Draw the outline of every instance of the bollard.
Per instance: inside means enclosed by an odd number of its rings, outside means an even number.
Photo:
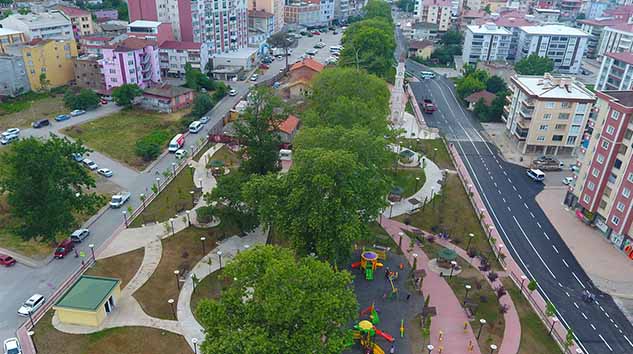
[[[439,342],[442,342],[443,340],[443,331],[439,331]]]
[[[464,322],[464,326],[463,330],[464,328],[464,333],[467,333],[468,329],[468,322]]]

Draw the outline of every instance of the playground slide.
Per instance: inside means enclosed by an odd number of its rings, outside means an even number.
[[[389,334],[378,329],[375,329],[375,334],[380,336],[382,337],[389,342],[394,342],[394,337]]]
[[[371,268],[367,268],[366,271],[366,280],[373,280],[374,278],[373,272]]]
[[[373,354],[385,354],[384,350],[381,347],[376,344],[374,344],[373,347]]]

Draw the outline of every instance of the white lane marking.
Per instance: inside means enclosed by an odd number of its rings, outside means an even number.
[[[512,183],[512,180],[508,177],[507,179],[509,183]]]
[[[570,297],[570,294],[567,292],[564,293],[569,297]]]
[[[537,226],[542,229],[542,227],[540,223],[541,222],[537,222]]]
[[[512,212],[511,211],[511,209],[508,205],[507,207],[508,211]]]
[[[612,348],[607,342],[601,334],[599,334],[599,336],[605,344],[609,349],[612,353],[613,349]]]
[[[602,306],[600,306],[600,308],[603,312],[607,313],[606,312]]]
[[[588,320],[588,318],[582,311],[581,314],[585,320]]]
[[[585,286],[580,280],[574,272],[572,272],[572,274],[574,277],[583,288],[587,288]]]
[[[499,194],[502,194],[501,190],[497,189],[499,190],[497,190]]]
[[[506,177],[507,175],[506,171],[503,171],[503,173]]]
[[[498,188],[497,184],[498,183],[494,182],[493,183],[496,189],[497,188]]]
[[[490,179],[493,180],[494,180],[493,176],[491,174]]]
[[[535,216],[532,212],[528,213],[530,214],[532,218],[535,218]]]
[[[579,308],[579,307],[577,303],[575,302],[573,304],[578,310]]]
[[[548,271],[553,278],[556,279],[556,277],[554,274],[545,262],[528,237],[518,221],[514,215],[513,214],[513,218],[516,224],[519,228],[524,237],[528,242],[534,252],[541,261]]]
[[[595,300],[595,303],[598,305],[600,305],[598,301],[599,300]]]
[[[528,209],[529,209],[529,208],[525,202],[523,203],[525,208]]]
[[[614,323],[615,328],[619,328],[618,325]]]
[[[506,204],[506,199],[504,198],[502,198],[504,204],[505,202]]]
[[[592,330],[596,330],[596,327],[592,324],[589,325],[594,329]]]
[[[623,332],[620,328],[619,331],[619,333],[623,334]]]
[[[605,314],[607,318],[610,318],[609,314],[606,312],[603,313]]]
[[[512,187],[514,191],[517,191],[516,187],[513,185]]]
[[[625,334],[624,336],[623,336],[628,343],[633,347],[633,344]]]
[[[518,195],[519,199],[522,199],[522,196],[520,194]]]
[[[610,322],[613,323],[615,323],[613,319],[610,318]]]
[[[553,245],[552,246],[552,247],[555,251],[558,255],[559,253],[559,252],[557,248]]]
[[[569,267],[569,266],[567,262],[566,263],[565,259],[562,259],[563,262],[568,269]]]
[[[563,285],[559,282],[558,283],[559,287],[561,287],[562,289]]]

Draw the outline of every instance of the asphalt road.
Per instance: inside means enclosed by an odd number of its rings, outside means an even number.
[[[438,128],[447,139],[456,146],[492,216],[496,227],[512,255],[530,279],[535,279],[539,285],[538,291],[556,306],[558,312],[557,316],[567,328],[572,328],[585,353],[613,353],[624,354],[633,352],[633,327],[608,295],[602,293],[594,286],[536,202],[535,197],[543,188],[542,184],[533,183],[526,175],[524,168],[504,161],[495,146],[484,139],[480,133],[482,129],[470,113],[466,111],[456,99],[453,82],[443,77],[439,76],[435,79],[410,83],[418,102],[425,98],[431,98],[438,107],[438,112],[424,116],[429,126]],[[597,302],[590,304],[583,302],[582,291],[586,289],[597,295]],[[407,61],[407,71],[417,76],[423,67],[415,62]]]
[[[33,294],[38,293],[48,297],[57,289],[59,285],[81,266],[80,260],[71,256],[61,260],[54,260],[42,267],[32,268],[20,263],[10,268],[0,268],[0,324],[0,340],[15,336],[15,331],[27,319],[17,316],[17,310],[21,304]],[[94,152],[89,155],[99,166],[111,168],[114,172],[113,181],[132,193],[130,200],[124,207],[130,206],[136,209],[141,203],[139,197],[141,193],[149,195],[157,174],[163,179],[160,173],[170,168],[176,160],[174,154],[164,154],[146,171],[136,171],[98,152]],[[78,245],[78,250],[90,255],[88,244],[93,244],[97,248],[109,238],[124,221],[121,209],[108,209],[89,225],[85,225],[91,230],[91,235],[82,243]],[[106,106],[63,122],[55,122],[49,127],[41,129],[24,129],[21,133],[22,137],[32,136],[47,137],[51,133],[59,134],[58,131],[66,127],[100,118],[120,109],[111,103]],[[329,56],[329,46],[339,44],[341,34],[335,35],[330,32],[318,36],[302,38],[290,58],[289,64],[294,63],[307,49],[312,48],[318,41],[323,41],[327,46],[319,51],[315,59],[322,62]],[[227,96],[207,114],[212,122],[220,119],[248,93],[254,82],[247,81],[243,82],[226,82],[239,93],[235,96]],[[275,60],[267,71],[261,75],[258,80],[265,80],[275,76],[285,64],[285,60]],[[212,124],[208,124],[199,134],[188,136],[186,142],[187,147],[201,137],[206,137]]]

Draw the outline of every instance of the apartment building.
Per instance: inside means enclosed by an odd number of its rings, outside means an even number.
[[[597,57],[600,49],[603,38],[602,34],[605,28],[611,26],[615,26],[619,24],[626,23],[626,20],[612,17],[607,17],[605,18],[593,18],[578,20],[577,23],[581,25],[580,29],[589,34],[587,45],[586,57],[593,59]]]
[[[493,23],[499,27],[503,28],[511,32],[512,35],[508,51],[507,60],[512,61],[516,59],[518,44],[521,31],[520,32],[520,27],[525,26],[531,26],[535,24],[528,16],[527,12],[515,11],[504,11],[506,12],[491,14],[489,17],[477,20],[477,24]]]
[[[6,47],[16,44],[20,44],[26,42],[26,38],[23,32],[18,31],[10,29],[0,28],[0,53],[6,53]]]
[[[159,51],[160,67],[162,76],[183,77],[185,73],[185,67],[187,63],[191,64],[192,68],[207,73],[207,65],[209,61],[208,49],[204,43],[173,41],[165,41],[159,45]]]
[[[566,155],[575,155],[579,146],[596,96],[572,77],[555,77],[549,74],[542,76],[512,76],[509,87],[513,93],[508,97],[502,117],[506,125],[506,131],[523,154]]]
[[[220,2],[208,0],[190,0],[191,21],[193,37],[190,41],[207,44],[210,56],[218,55],[223,53],[236,52],[247,47],[248,43],[248,9],[246,0],[229,0]]]
[[[633,90],[633,53],[627,52],[625,53],[607,53],[603,57],[601,66],[595,85],[597,91],[615,90],[618,91]]]
[[[532,15],[537,22],[542,23],[546,23],[553,24],[558,22],[561,15],[561,11],[557,9],[543,9],[535,8]]]
[[[451,22],[451,13],[452,5],[451,0],[416,0],[414,8],[414,17],[422,22],[437,24],[439,31],[444,32],[450,28]]]
[[[3,73],[0,76],[0,97],[14,97],[30,91],[30,85],[24,62],[22,56],[6,54],[0,54],[0,73]]]
[[[143,89],[162,82],[161,81],[159,55],[157,42],[148,40],[136,38],[129,38],[114,46],[102,49],[103,58],[99,60],[104,77],[106,90],[109,91],[124,84],[136,84]]]
[[[274,14],[261,10],[249,10],[248,15],[248,27],[249,31],[263,33],[265,38],[270,37],[275,31],[275,18]]]
[[[321,21],[321,12],[319,3],[296,2],[285,5],[285,23],[290,24],[295,24],[303,26],[313,26],[324,25]]]
[[[262,12],[268,13],[273,15],[274,22],[272,32],[273,33],[281,31],[284,25],[284,7],[285,5],[283,0],[249,0],[248,4],[249,16],[249,22],[250,20],[251,13],[256,14]]]
[[[175,39],[188,41],[192,40],[191,28],[190,24],[192,20],[191,13],[191,9],[188,1],[180,0],[128,0],[128,5],[129,17],[131,22],[142,20],[166,23],[171,25],[170,29]]]
[[[600,42],[599,49],[597,55],[598,59],[607,53],[612,52],[633,52],[633,17],[626,22],[618,23],[604,28]]]
[[[337,0],[339,1],[335,1],[335,7],[334,18],[337,20],[341,21],[345,21],[348,19],[349,15],[349,0]]]
[[[597,93],[597,101],[595,109],[598,113],[594,130],[585,153],[578,159],[579,171],[576,176],[575,184],[571,186],[564,201],[566,205],[578,208],[576,213],[583,221],[593,224],[617,248],[622,250],[631,244],[632,226],[633,216],[631,212],[633,205],[631,193],[633,189],[633,91],[604,91]]]
[[[101,65],[98,61],[102,59],[102,55],[92,54],[85,54],[76,58],[73,63],[75,79],[75,85],[82,88],[87,88],[103,94],[107,93],[105,86],[105,79],[101,69]]]
[[[517,47],[516,61],[533,54],[550,58],[554,61],[554,68],[561,73],[577,74],[580,70],[582,59],[586,50],[589,35],[585,32],[579,29],[560,25],[545,25],[541,26],[524,26],[519,28],[520,32]]]
[[[472,25],[466,26],[462,58],[464,63],[475,64],[479,61],[502,61],[507,59],[512,38],[512,33],[506,29],[499,27],[493,23],[488,23],[484,25]]]
[[[87,11],[78,8],[72,7],[62,6],[58,6],[57,9],[70,19],[72,26],[75,39],[78,40],[82,36],[91,34],[95,32],[95,27],[93,22],[91,13]]]
[[[320,22],[326,25],[330,25],[334,19],[335,5],[333,0],[308,0],[311,2],[319,4],[320,16]]]
[[[14,14],[0,21],[0,28],[10,29],[24,33],[26,40],[31,40],[36,38],[49,39],[65,39],[69,40],[74,39],[74,34],[72,24],[69,18],[57,10],[44,13],[31,13],[24,15],[18,14]]]

